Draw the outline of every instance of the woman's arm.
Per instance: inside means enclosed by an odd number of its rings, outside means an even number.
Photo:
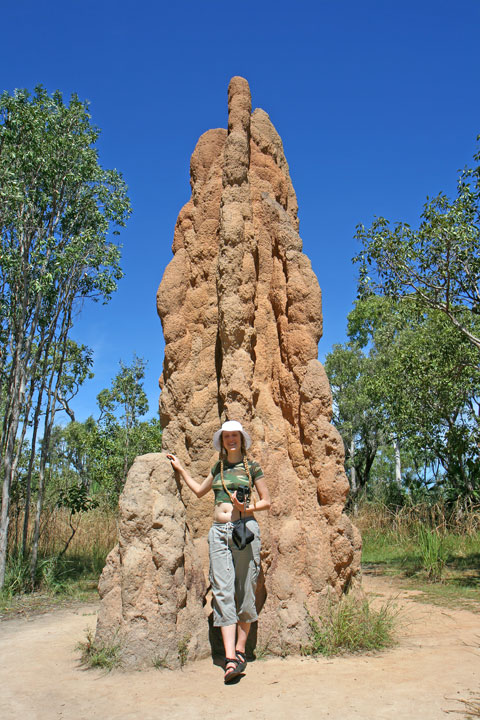
[[[183,467],[178,459],[172,454],[167,454],[166,456],[171,462],[173,469],[179,473],[187,485],[195,494],[199,498],[203,497],[212,488],[213,477],[210,471],[207,478],[201,482],[195,481]]]
[[[267,510],[270,509],[271,503],[267,484],[263,476],[254,483],[259,496],[259,501],[258,499],[255,505],[251,499],[249,507],[245,508],[244,504],[239,502],[236,497],[236,491],[233,496],[233,503],[234,507],[245,515],[252,515],[257,511]]]

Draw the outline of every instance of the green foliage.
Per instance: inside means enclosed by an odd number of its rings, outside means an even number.
[[[67,587],[68,581],[69,568],[66,567],[66,563],[59,560],[58,556],[54,556],[41,560],[38,564],[38,572],[41,577],[42,586],[46,589],[54,594],[59,594],[64,593]]]
[[[67,592],[72,580],[66,554],[85,522],[85,517],[98,507],[115,508],[127,473],[135,456],[161,450],[161,430],[159,420],[140,421],[140,416],[148,407],[142,385],[144,362],[135,357],[132,367],[121,365],[121,371],[112,383],[116,400],[124,398],[125,404],[118,409],[119,419],[115,414],[115,406],[106,414],[100,406],[100,419],[89,418],[83,423],[73,421],[64,427],[56,426],[52,428],[46,460],[46,481],[44,489],[44,512],[57,515],[55,508],[66,508],[69,512],[67,527],[63,527],[50,546],[46,547],[44,537],[49,534],[51,523],[46,523],[39,539],[41,545],[37,567],[33,576],[27,579],[27,561],[16,564],[19,548],[19,518],[29,490],[32,500],[38,499],[39,488],[38,469],[41,455],[44,450],[43,440],[32,458],[33,462],[28,474],[29,452],[20,453],[17,477],[12,486],[16,529],[10,548],[13,561],[6,579],[8,593],[25,592],[37,586],[52,592]],[[99,563],[98,572],[102,569],[106,553],[112,548],[102,545],[99,552],[91,548]],[[117,382],[119,378],[127,381],[122,385]],[[25,550],[28,554],[28,536]]]
[[[36,569],[35,587],[48,596],[62,595],[75,598],[78,592],[97,590],[98,578],[104,567],[107,553],[111,548],[99,548],[92,545],[86,554],[70,554],[66,557],[59,556],[58,552],[41,553]],[[32,592],[30,565],[30,558],[19,553],[10,553],[7,561],[4,587],[2,591],[4,599]]]
[[[26,474],[26,502],[30,495],[34,458],[37,448],[40,419],[43,423],[43,437],[38,468],[37,500],[41,511],[46,481],[46,469],[50,438],[56,412],[61,406],[69,413],[68,402],[89,373],[92,353],[83,346],[78,346],[69,339],[76,308],[87,298],[109,300],[121,275],[119,246],[107,239],[110,231],[124,225],[131,211],[124,181],[116,170],[105,170],[99,165],[96,147],[99,131],[91,124],[87,106],[74,94],[66,105],[59,91],[50,95],[39,85],[32,96],[25,90],[16,90],[13,95],[4,92],[0,97],[0,342],[5,351],[0,356],[0,405],[5,408],[0,444],[3,486],[0,526],[0,588],[3,584],[6,564],[10,488],[15,482],[17,451],[30,427],[31,452]],[[32,559],[32,583],[34,579],[40,524],[40,512],[36,515]]]
[[[114,545],[117,538],[115,513],[104,507],[77,514],[76,533],[66,552],[62,554],[68,536],[71,532],[71,514],[67,509],[47,506],[48,519],[44,519],[44,530],[40,538],[39,555],[36,569],[35,588],[39,591],[32,593],[29,556],[13,550],[9,553],[6,569],[6,580],[3,592],[0,592],[0,613],[14,614],[16,607],[24,605],[34,611],[37,606],[47,607],[74,601],[94,601],[98,596],[98,579],[105,565],[106,557]]]
[[[353,478],[352,468],[355,472],[355,483],[351,482],[351,489],[354,497],[367,486],[372,465],[379,447],[383,441],[384,434],[383,429],[385,425],[381,406],[372,402],[371,392],[372,380],[376,372],[375,358],[366,356],[359,347],[351,343],[343,345],[334,345],[332,351],[326,356],[325,367],[332,389],[334,415],[333,420],[344,441],[346,454],[346,467]]]
[[[92,371],[93,359],[93,351],[85,345],[79,345],[71,339],[67,339],[65,356],[61,370],[59,387],[57,397],[62,409],[74,420],[74,416],[73,412],[70,408],[70,402],[77,394],[80,388],[87,379],[92,379],[94,375]]]
[[[88,490],[86,486],[82,485],[73,485],[65,489],[60,489],[57,504],[61,506],[68,508],[71,512],[73,514],[90,510],[98,506],[98,501],[88,496]]]
[[[363,249],[355,259],[360,265],[359,293],[362,297],[374,291],[393,298],[407,297],[418,303],[425,309],[439,310],[463,334],[476,350],[480,350],[480,334],[469,326],[468,317],[478,315],[480,308],[480,151],[474,155],[475,167],[464,169],[458,180],[456,197],[451,200],[441,193],[425,203],[419,227],[416,231],[404,223],[397,223],[392,229],[389,222],[383,218],[376,218],[369,230],[360,225],[357,229],[357,238],[363,243]]]
[[[361,373],[346,388],[353,398],[359,389],[358,409],[364,408],[364,417],[380,418],[384,446],[392,438],[408,456],[411,471],[404,484],[409,491],[421,486],[439,491],[452,502],[461,497],[480,500],[479,408],[480,390],[480,152],[474,156],[476,165],[463,171],[459,177],[456,196],[452,201],[442,194],[426,202],[418,230],[400,222],[393,226],[383,218],[376,218],[370,228],[359,226],[356,231],[363,248],[354,260],[359,264],[359,298],[348,320],[349,345],[343,347],[343,353],[355,354],[355,363],[362,365]],[[341,422],[337,424],[347,445],[356,439],[361,454],[367,446],[363,438],[362,425],[357,416],[353,422],[353,430]],[[340,354],[334,349],[335,363],[341,362]]]
[[[480,554],[480,518],[479,507],[466,507],[458,503],[453,507],[443,502],[412,505],[407,504],[394,510],[378,503],[365,502],[359,506],[355,521],[362,534],[362,564],[374,564],[382,573],[400,575],[422,589],[424,595],[432,602],[447,604],[478,599],[480,580],[478,569]]]
[[[97,397],[100,414],[98,425],[97,449],[101,448],[98,458],[96,479],[100,478],[103,485],[109,485],[111,493],[116,497],[125,483],[128,471],[135,457],[143,453],[159,451],[161,447],[161,431],[159,421],[154,419],[142,423],[138,419],[148,411],[148,401],[142,386],[145,373],[145,361],[134,355],[131,365],[125,365],[120,361],[120,370],[113,380],[111,388],[102,390]]]
[[[121,364],[120,371],[112,382],[111,388],[102,390],[98,395],[99,421],[90,416],[84,423],[72,422],[65,427],[56,427],[52,435],[52,450],[50,454],[51,484],[56,477],[59,486],[57,502],[77,512],[92,509],[98,503],[107,503],[115,507],[127,473],[135,457],[150,452],[159,452],[161,448],[161,430],[159,420],[140,421],[140,417],[149,409],[142,382],[146,363],[135,356],[131,366]]]
[[[119,494],[123,488],[124,482],[129,469],[136,456],[152,452],[160,452],[162,434],[159,420],[154,418],[148,421],[140,422],[129,430],[128,445],[126,439],[125,428],[116,423],[110,423],[106,426],[98,426],[96,433],[98,442],[90,457],[92,464],[90,477],[92,490],[98,498],[108,502],[113,508],[117,504]]]
[[[6,568],[4,587],[2,591],[5,597],[10,597],[21,594],[30,592],[32,589],[30,565],[29,558],[23,557],[20,553],[16,553],[9,556]],[[43,559],[37,564],[36,573],[36,584],[40,585],[46,590],[55,594],[63,592],[66,586],[65,577],[62,582],[62,574],[65,575],[57,561],[56,556]]]
[[[113,170],[103,170],[99,165],[95,147],[100,131],[91,124],[87,105],[73,95],[68,106],[59,91],[50,96],[43,87],[38,86],[33,97],[25,90],[17,90],[12,96],[5,92],[0,96],[0,204],[2,221],[3,271],[12,280],[25,271],[25,258],[22,254],[21,238],[28,240],[29,260],[27,289],[32,295],[41,294],[49,304],[58,281],[69,273],[74,272],[79,296],[99,295],[107,299],[114,290],[121,273],[118,265],[119,251],[115,245],[104,242],[111,223],[123,226],[130,211],[125,185],[119,173]]]
[[[352,594],[342,597],[338,603],[330,602],[324,614],[317,621],[310,616],[311,638],[311,645],[304,649],[304,654],[322,655],[329,656],[346,653],[356,653],[380,650],[389,647],[395,643],[395,635],[398,622],[398,611],[392,602],[388,601],[377,609],[373,608],[368,598],[359,599]]]
[[[121,647],[119,643],[103,644],[95,640],[95,637],[92,630],[88,630],[86,636],[86,640],[77,644],[77,648],[81,653],[81,663],[87,667],[92,668],[102,668],[109,672],[121,665]]]
[[[148,412],[148,401],[143,388],[143,380],[145,376],[145,361],[135,355],[130,366],[124,364],[120,361],[120,371],[113,380],[111,389],[103,389],[96,398],[104,422],[114,421],[114,410],[119,407],[122,413],[121,418],[123,426],[128,429],[135,425],[138,418]]]
[[[100,131],[91,124],[87,106],[74,94],[67,106],[58,90],[51,97],[40,85],[32,96],[25,90],[17,90],[12,96],[5,92],[0,97],[0,269],[2,340],[11,340],[11,358],[15,363],[18,353],[26,366],[31,365],[32,354],[50,346],[49,333],[55,332],[70,313],[73,301],[89,297],[108,300],[122,274],[119,264],[120,251],[117,245],[106,240],[110,227],[124,226],[130,212],[125,183],[117,171],[101,169],[95,146]],[[39,371],[43,364],[36,362]]]
[[[371,486],[387,468],[388,457],[392,470],[394,466],[389,447],[394,439],[401,449],[404,489],[415,494],[419,488],[436,488],[453,502],[459,497],[480,498],[480,459],[478,441],[478,416],[480,392],[480,374],[476,349],[448,320],[439,310],[424,311],[415,303],[371,295],[356,303],[348,319],[349,344],[336,346],[325,362],[331,383],[335,406],[334,421],[343,436],[347,452],[347,467],[356,467],[360,485]],[[372,482],[362,468],[362,463],[369,452]],[[357,458],[349,456],[353,439]]]

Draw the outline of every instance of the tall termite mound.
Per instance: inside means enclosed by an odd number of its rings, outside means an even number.
[[[156,299],[166,341],[160,405],[164,449],[176,453],[195,478],[205,477],[216,458],[210,440],[224,419],[238,419],[249,429],[254,443],[250,453],[263,467],[272,498],[271,512],[258,514],[262,535],[263,579],[258,590],[258,604],[263,607],[257,633],[273,653],[297,650],[308,641],[308,611],[315,616],[328,594],[340,595],[359,571],[361,537],[343,511],[348,490],[342,439],[331,424],[332,402],[328,380],[317,356],[317,345],[322,333],[321,291],[298,233],[297,203],[281,141],[267,114],[259,108],[252,113],[250,91],[246,79],[234,76],[228,89],[228,130],[210,130],[200,137],[191,160],[191,198],[178,215],[173,244],[174,256],[165,271]],[[187,521],[206,572],[205,538],[211,521],[213,496],[200,501],[186,488],[180,488]]]

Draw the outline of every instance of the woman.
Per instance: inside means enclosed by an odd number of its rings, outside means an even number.
[[[255,462],[246,459],[246,452],[251,444],[251,439],[238,421],[226,421],[214,435],[212,444],[219,453],[219,459],[203,482],[194,481],[173,454],[167,454],[173,467],[181,476],[190,489],[200,498],[213,489],[215,496],[213,524],[208,536],[210,563],[210,579],[213,595],[213,625],[221,628],[226,657],[224,683],[229,682],[246,670],[245,647],[251,624],[257,619],[255,592],[260,566],[260,534],[254,511],[268,510],[270,506],[270,497],[261,467]],[[253,484],[258,494],[258,500],[254,497]],[[242,490],[246,497],[242,501]]]

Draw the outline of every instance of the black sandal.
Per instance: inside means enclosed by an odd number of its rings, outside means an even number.
[[[236,650],[236,656],[239,662],[239,668],[241,665],[242,669],[241,672],[244,672],[247,666],[246,654],[244,652]]]
[[[245,664],[240,661],[237,657],[233,658],[225,658],[225,668],[224,683],[226,684],[230,682],[235,678],[242,673],[245,668]],[[227,668],[228,665],[233,665],[234,667],[229,670]]]

